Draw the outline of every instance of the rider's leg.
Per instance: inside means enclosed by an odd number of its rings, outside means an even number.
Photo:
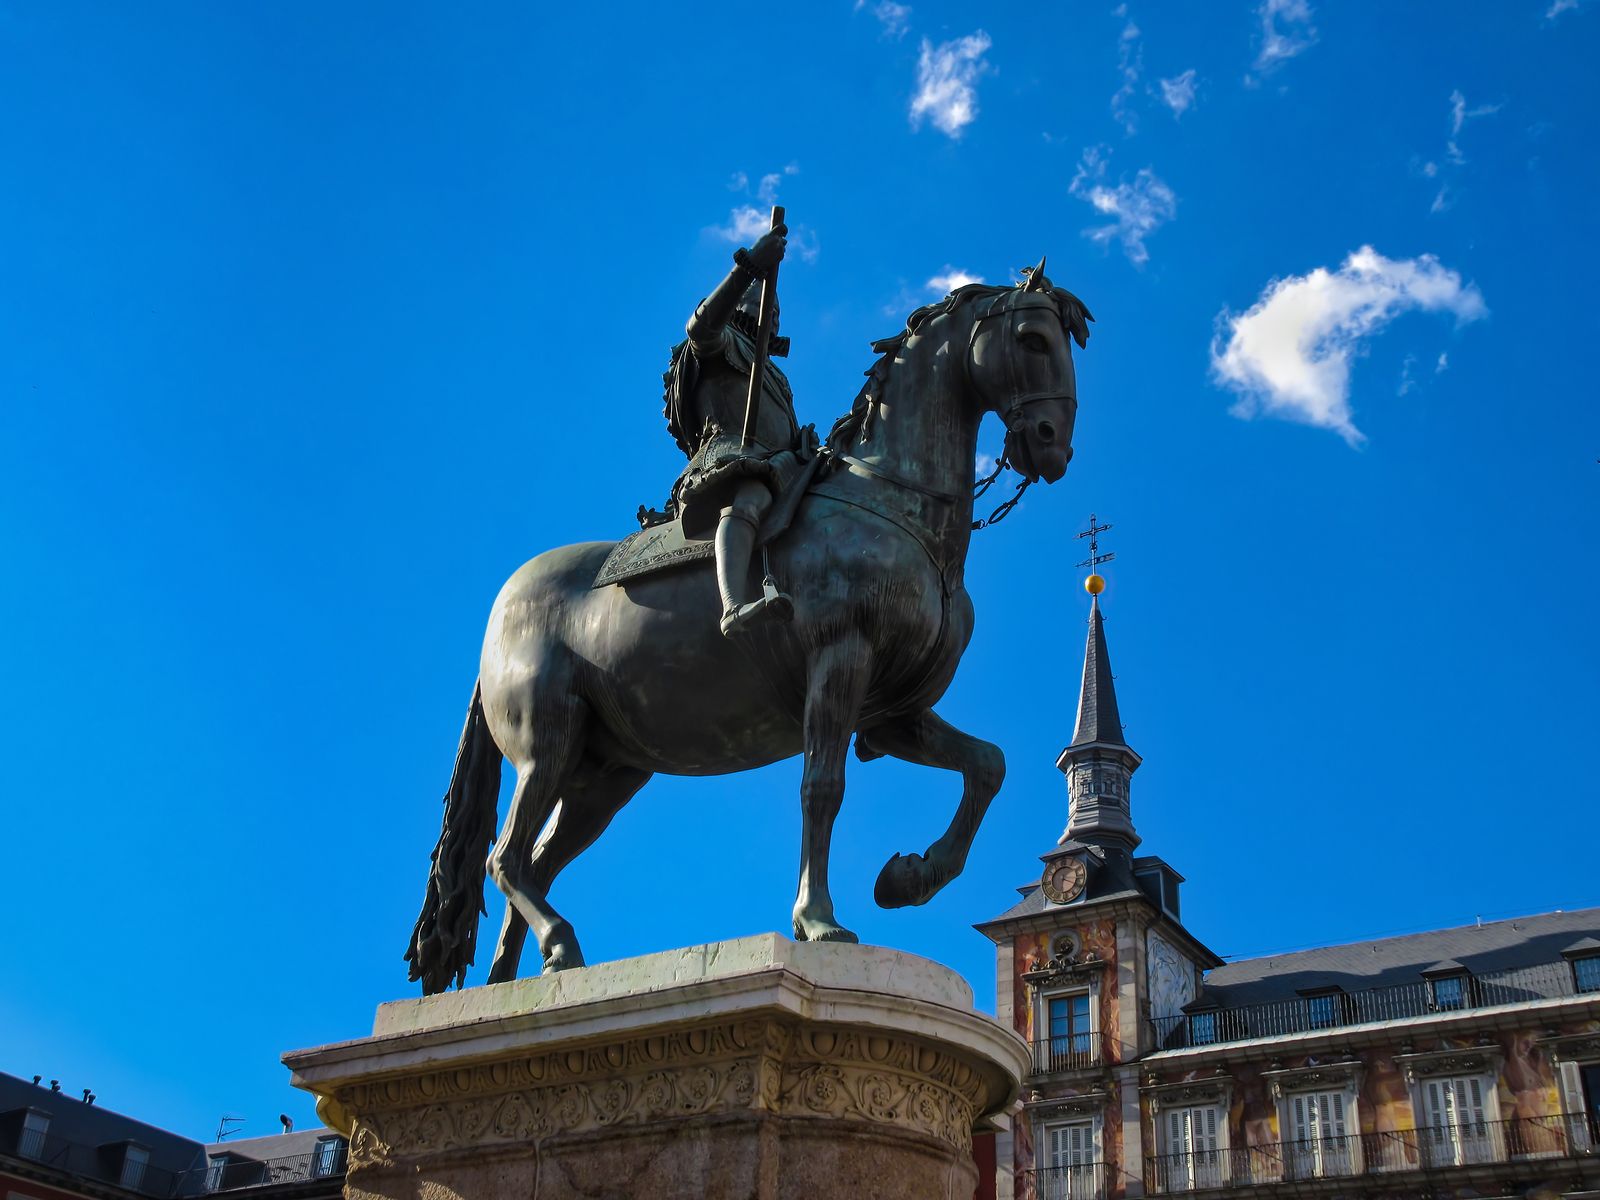
[[[787,620],[792,615],[792,600],[782,593],[746,600],[749,569],[761,518],[772,503],[772,495],[764,483],[748,478],[738,485],[730,505],[722,510],[715,538],[717,581],[723,605],[721,631],[726,635],[736,632],[761,616]]]

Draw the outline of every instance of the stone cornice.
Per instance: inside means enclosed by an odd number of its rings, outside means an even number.
[[[1358,1060],[1295,1068],[1268,1070],[1262,1072],[1274,1100],[1281,1100],[1286,1092],[1299,1091],[1313,1088],[1326,1089],[1335,1088],[1359,1091],[1364,1073],[1364,1064]]]
[[[1536,1039],[1536,1045],[1547,1052],[1554,1061],[1600,1060],[1600,1028],[1580,1033],[1559,1035],[1553,1034]]]
[[[1031,1116],[1048,1117],[1084,1117],[1102,1115],[1113,1099],[1111,1092],[1097,1091],[1070,1096],[1042,1097],[1036,1090],[1024,1102],[1024,1108]]]
[[[1091,980],[1106,968],[1107,961],[1095,958],[1074,962],[1052,959],[1039,968],[1021,973],[1020,978],[1032,987],[1048,986],[1054,983],[1071,983]]]
[[[1148,1098],[1153,1114],[1176,1105],[1188,1105],[1213,1103],[1230,1106],[1234,1081],[1232,1075],[1220,1074],[1198,1079],[1164,1082],[1151,1075],[1146,1078],[1140,1089],[1141,1093]]]
[[[1399,1067],[1408,1083],[1415,1083],[1418,1079],[1444,1075],[1484,1074],[1497,1076],[1505,1057],[1498,1046],[1474,1048],[1394,1054],[1394,1063]]]

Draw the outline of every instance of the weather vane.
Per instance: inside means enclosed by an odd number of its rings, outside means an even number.
[[[1074,535],[1078,539],[1088,538],[1090,554],[1087,559],[1077,564],[1079,568],[1089,568],[1091,573],[1084,581],[1085,590],[1092,596],[1097,596],[1104,590],[1105,581],[1102,576],[1094,572],[1094,568],[1115,558],[1114,552],[1109,552],[1103,555],[1099,553],[1099,535],[1113,528],[1112,523],[1099,524],[1097,514],[1091,513],[1089,528]]]

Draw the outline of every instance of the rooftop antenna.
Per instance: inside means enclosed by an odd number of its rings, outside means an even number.
[[[1091,596],[1097,597],[1105,588],[1105,580],[1093,569],[1101,564],[1114,560],[1115,554],[1111,552],[1099,554],[1099,535],[1113,528],[1111,523],[1099,524],[1096,513],[1091,513],[1089,528],[1074,535],[1076,539],[1089,538],[1089,557],[1076,565],[1080,568],[1089,568],[1091,573],[1085,580],[1084,586]]]
[[[239,1131],[239,1127],[245,1122],[246,1118],[235,1115],[225,1114],[220,1117],[218,1127],[214,1141],[219,1142],[225,1141],[227,1137]]]

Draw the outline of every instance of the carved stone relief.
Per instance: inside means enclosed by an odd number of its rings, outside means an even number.
[[[352,1168],[504,1143],[524,1143],[622,1125],[719,1113],[760,1110],[787,1116],[827,1116],[895,1126],[932,1135],[966,1152],[977,1110],[986,1101],[984,1080],[966,1062],[909,1038],[824,1028],[799,1030],[776,1022],[750,1020],[474,1066],[431,1071],[397,1079],[352,1085],[340,1091],[338,1099],[355,1117],[350,1151]]]

